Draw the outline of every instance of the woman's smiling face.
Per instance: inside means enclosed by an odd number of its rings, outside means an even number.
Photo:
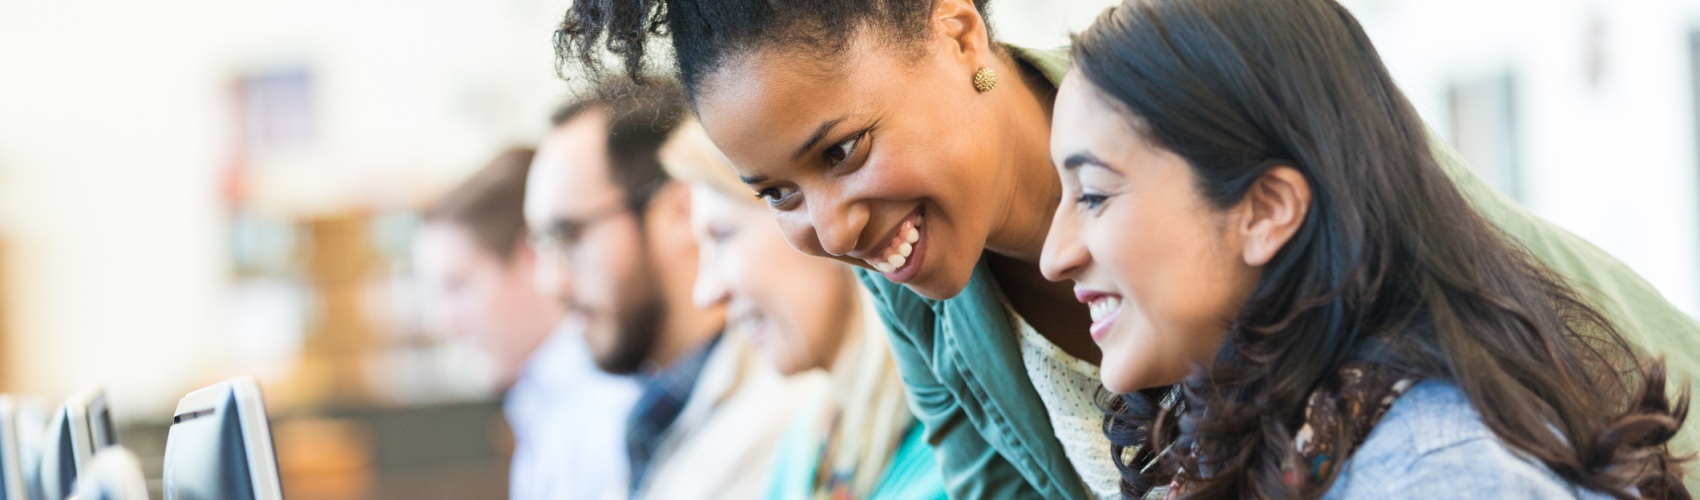
[[[780,372],[788,375],[815,369],[830,368],[850,330],[856,310],[858,284],[845,265],[801,254],[785,242],[770,215],[760,206],[703,184],[692,184],[692,229],[700,244],[698,274],[692,295],[697,305],[727,304],[727,322],[750,334],[757,345],[766,352]]]
[[[1051,148],[1063,183],[1063,200],[1054,217],[1041,265],[1051,280],[1073,279],[1078,298],[1092,309],[1092,338],[1104,351],[1102,374],[1105,388],[1120,393],[1180,382],[1193,365],[1208,364],[1223,343],[1232,317],[1251,294],[1260,272],[1243,259],[1245,244],[1238,231],[1245,211],[1239,207],[1218,209],[1199,193],[1195,176],[1185,159],[1149,141],[1129,124],[1129,116],[1076,72],[1069,73],[1058,93]]]
[[[990,236],[1010,208],[1007,193],[1014,191],[1014,176],[1001,170],[1000,142],[991,130],[992,110],[968,82],[975,62],[964,59],[962,52],[936,43],[916,49],[891,46],[859,34],[848,49],[824,63],[801,51],[758,50],[740,55],[706,78],[696,101],[702,124],[748,185],[770,206],[788,242],[801,251],[878,271],[890,280],[933,298],[948,298],[963,290]]]

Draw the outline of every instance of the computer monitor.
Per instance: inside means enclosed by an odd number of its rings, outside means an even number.
[[[282,495],[272,438],[259,387],[254,378],[244,377],[220,383],[192,392],[179,402],[168,435],[163,471],[163,495],[166,500],[280,500]]]
[[[86,469],[79,475],[75,490],[69,500],[149,500],[148,485],[139,461],[133,453],[121,446],[112,446],[97,452]]]
[[[104,391],[98,387],[79,392],[70,398],[51,415],[47,425],[47,438],[43,445],[42,454],[38,469],[39,486],[46,499],[55,500],[67,498],[73,490],[79,472],[88,466],[96,452],[116,444],[117,436]]]
[[[17,404],[9,397],[0,395],[0,500],[26,500],[28,490],[24,484],[22,458],[19,440],[21,433],[19,428]]]

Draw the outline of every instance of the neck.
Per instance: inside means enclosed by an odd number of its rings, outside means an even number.
[[[1003,171],[1012,172],[1005,188],[1010,197],[999,222],[988,240],[987,250],[1029,263],[1037,265],[1052,216],[1061,196],[1061,182],[1051,163],[1049,145],[1051,110],[1056,88],[1032,67],[1010,56],[1006,50],[1000,57],[998,72],[1017,77],[1007,79],[1010,87],[994,89],[1000,99],[993,105],[999,112],[1000,135],[1005,148],[1000,158],[1005,163]]]
[[[712,309],[699,309],[687,302],[680,308],[676,302],[666,308],[666,319],[662,322],[659,342],[651,358],[659,369],[667,369],[695,351],[721,333],[724,327],[723,309],[717,307]]]
[[[698,307],[691,298],[696,272],[697,255],[693,247],[687,258],[656,260],[657,266],[656,271],[660,272],[661,299],[664,304],[663,310],[664,318],[660,326],[659,346],[652,356],[658,366],[669,367],[684,357],[694,352],[723,331],[725,326],[725,310],[723,304],[704,308]]]
[[[1011,182],[1006,189],[1010,196],[999,223],[988,240],[987,248],[993,255],[989,260],[994,278],[1015,310],[1044,337],[1074,357],[1098,364],[1101,353],[1088,334],[1090,319],[1085,306],[1077,302],[1070,282],[1050,282],[1043,277],[1038,265],[1050,224],[1061,197],[1060,179],[1051,162],[1049,143],[1055,87],[1034,68],[1005,53],[1001,60],[1000,74],[1020,75],[1011,79],[1012,86],[995,105],[1001,110],[1002,142],[1008,146],[1002,156]]]

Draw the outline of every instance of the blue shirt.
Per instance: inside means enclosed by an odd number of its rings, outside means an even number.
[[[1449,381],[1421,381],[1396,401],[1345,465],[1324,499],[1373,499],[1378,500],[1452,498],[1539,499],[1579,498],[1602,499],[1611,497],[1572,485],[1541,463],[1507,446],[1488,428],[1463,392]]]
[[[628,412],[638,395],[638,385],[633,379],[602,373],[592,359],[588,346],[579,332],[566,328],[555,333],[534,353],[506,398],[504,412],[514,433],[516,445],[510,472],[510,498],[521,500],[568,499],[591,500],[605,498],[610,491],[624,492],[627,464],[623,438]]]

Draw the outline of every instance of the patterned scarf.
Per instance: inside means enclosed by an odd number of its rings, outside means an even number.
[[[1381,365],[1363,362],[1350,362],[1340,368],[1332,385],[1326,383],[1312,392],[1307,402],[1304,423],[1295,436],[1294,445],[1302,462],[1301,466],[1289,466],[1285,471],[1285,482],[1299,492],[1314,490],[1323,486],[1323,479],[1331,476],[1365,441],[1372,430],[1396,400],[1419,380],[1413,375]],[[1171,499],[1178,498],[1183,489],[1178,473],[1164,496]]]
[[[1352,361],[1337,371],[1337,389],[1332,391],[1319,388],[1311,394],[1306,409],[1305,423],[1295,435],[1295,447],[1303,461],[1304,471],[1288,470],[1286,480],[1289,485],[1304,490],[1322,487],[1322,479],[1328,477],[1366,441],[1369,434],[1395,401],[1419,380],[1414,376],[1382,365]],[[1347,448],[1337,449],[1344,442]]]

